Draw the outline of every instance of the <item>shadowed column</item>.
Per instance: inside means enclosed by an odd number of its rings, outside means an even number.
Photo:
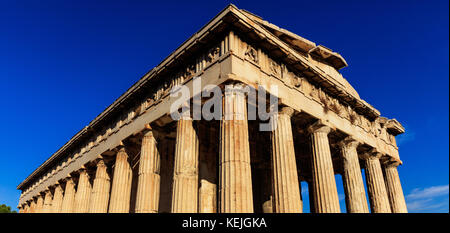
[[[73,213],[75,194],[75,184],[72,177],[68,177],[67,179],[66,177],[66,185],[61,209],[61,213]]]
[[[157,147],[157,143],[151,130],[145,133],[142,139],[141,152],[140,156],[138,184],[137,193],[135,213],[157,213],[158,211],[159,200],[160,190],[160,156]]]
[[[391,211],[383,176],[379,158],[383,155],[380,153],[373,150],[362,155],[365,161],[366,168],[365,169],[369,200],[372,213],[391,213]]]
[[[312,179],[314,199],[314,207],[315,213],[340,213],[339,201],[335,179],[328,137],[327,136],[331,129],[320,121],[307,128],[311,135],[312,151]]]
[[[295,154],[293,140],[291,121],[291,117],[294,112],[290,107],[284,107],[275,115],[276,127],[272,133],[272,161],[273,197],[274,195],[273,206],[274,212],[279,213],[302,213],[302,206],[299,187]]]
[[[79,170],[79,175],[78,186],[77,191],[75,197],[74,212],[77,213],[88,213],[89,209],[90,199],[92,190],[92,186],[89,179],[89,175],[86,169],[87,168],[83,168]]]
[[[60,184],[58,182],[55,186],[54,194],[52,202],[52,213],[60,213],[61,211],[63,199],[63,190]]]
[[[253,205],[252,182],[251,175],[250,157],[247,115],[246,109],[247,109],[246,97],[241,86],[234,86],[226,85],[223,101],[223,118],[221,122],[220,154],[219,161],[220,176],[219,180],[220,194],[220,212],[225,213],[250,213],[254,212]]]
[[[52,211],[52,194],[50,190],[46,190],[45,193],[44,200],[44,204],[43,208],[42,213],[51,213]]]
[[[111,194],[111,198],[109,208],[109,213],[128,213],[130,208],[131,189],[132,181],[132,169],[129,162],[128,155],[123,145],[119,150],[116,156],[116,160],[114,170],[112,187]]]
[[[359,143],[351,137],[348,137],[339,143],[343,164],[343,171],[342,175],[346,200],[346,206],[347,212],[352,213],[369,213],[364,186],[358,155],[356,149]]]
[[[35,213],[42,213],[44,204],[44,199],[41,193],[37,196],[37,201],[35,209]]]
[[[110,189],[111,185],[110,176],[107,170],[107,167],[102,158],[97,163],[97,168],[93,185],[90,204],[89,213],[108,213],[108,205],[110,193]]]
[[[386,186],[392,212],[395,213],[408,213],[407,208],[399,176],[397,168],[400,162],[389,162],[384,164],[383,169]]]
[[[177,130],[174,169],[172,204],[172,213],[194,213],[198,212],[198,165],[199,161],[198,142],[198,137],[193,126],[193,121],[188,115],[189,112],[185,112],[181,119],[177,120]]]

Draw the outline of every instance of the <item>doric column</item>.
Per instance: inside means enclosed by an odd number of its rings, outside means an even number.
[[[198,163],[199,159],[198,144],[198,137],[193,126],[193,120],[188,116],[188,112],[185,112],[181,119],[177,120],[177,130],[175,154],[174,169],[172,203],[172,213],[194,213],[198,212]]]
[[[29,213],[35,213],[36,207],[36,202],[33,197],[30,201],[30,204]]]
[[[35,213],[42,213],[44,205],[44,199],[42,195],[43,194],[39,194],[37,197],[37,201],[35,211]]]
[[[359,143],[351,137],[348,137],[339,143],[339,147],[340,147],[343,165],[343,173],[342,175],[346,200],[346,206],[347,212],[352,213],[367,213],[369,212],[363,180],[360,166],[359,162],[359,158],[356,149]]]
[[[89,209],[90,199],[92,190],[92,186],[90,182],[90,178],[86,168],[82,167],[79,171],[79,177],[76,195],[75,194],[74,211],[76,213],[88,213]]]
[[[247,108],[246,97],[241,86],[234,86],[226,85],[223,103],[223,118],[221,122],[220,152],[219,161],[220,179],[219,177],[220,197],[220,212],[225,213],[249,213],[253,212],[253,201],[250,157],[247,114]]]
[[[55,188],[52,203],[52,213],[60,213],[61,211],[63,199],[63,190],[60,184],[58,182],[55,186]]]
[[[43,208],[42,213],[51,213],[52,211],[52,194],[50,190],[48,188],[45,192],[44,200],[44,204]]]
[[[108,205],[110,193],[109,194],[111,185],[110,176],[107,169],[108,169],[103,159],[102,159],[97,162],[97,168],[93,185],[91,197],[89,213],[108,213]]]
[[[61,213],[71,213],[73,212],[75,196],[75,183],[72,177],[69,176],[66,180],[65,190],[62,204],[61,209]]]
[[[20,205],[16,207],[18,208],[18,213],[23,213],[23,206]]]
[[[382,155],[382,154],[373,150],[366,153],[362,156],[364,158],[366,167],[365,170],[367,187],[371,210],[372,213],[390,213],[391,211],[386,189],[379,159]]]
[[[403,193],[401,184],[397,168],[399,164],[398,162],[388,162],[384,164],[383,169],[386,185],[388,197],[390,202],[391,210],[394,213],[408,213],[407,208],[405,200]]]
[[[24,212],[22,213],[29,213],[29,207],[30,209],[29,203],[26,202],[24,205]]]
[[[109,213],[128,213],[130,208],[131,189],[132,181],[132,169],[129,162],[128,155],[123,145],[119,150],[116,156],[111,193],[111,198],[109,208]]]
[[[339,213],[340,211],[339,201],[335,179],[333,166],[330,149],[329,141],[327,136],[331,129],[320,121],[307,128],[311,135],[312,151],[312,178],[314,198],[314,205],[315,213]]]
[[[138,213],[157,213],[158,211],[160,190],[160,156],[157,147],[157,143],[151,130],[145,133],[142,139],[140,158],[137,194],[135,212]]]
[[[274,198],[273,203],[273,210],[277,213],[302,213],[302,206],[299,188],[299,184],[297,170],[291,122],[291,117],[294,111],[288,107],[283,107],[275,116],[276,126],[272,133],[272,164],[273,194]]]

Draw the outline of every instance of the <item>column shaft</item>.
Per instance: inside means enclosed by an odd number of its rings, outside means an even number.
[[[92,186],[89,179],[90,179],[86,169],[81,169],[80,172],[77,191],[75,197],[74,212],[77,213],[88,213],[89,209],[90,199],[92,190]]]
[[[148,131],[142,139],[141,152],[139,166],[139,172],[137,193],[136,206],[136,213],[157,213],[159,205],[160,185],[160,156],[157,147],[157,143],[151,131]]]
[[[89,213],[108,213],[108,205],[110,193],[110,189],[111,185],[110,176],[107,170],[107,167],[103,160],[100,160],[97,164],[97,168],[93,185],[90,204]]]
[[[37,198],[36,208],[35,209],[35,213],[42,213],[44,204],[44,197],[43,199],[42,194],[39,194]]]
[[[60,213],[61,211],[63,199],[63,190],[60,184],[57,184],[55,187],[54,194],[52,202],[51,211],[53,213]]]
[[[357,152],[356,147],[357,149],[358,142],[350,138],[346,138],[345,140],[340,143],[341,154],[343,163],[343,174],[342,174],[346,199],[346,206],[347,212],[352,213],[367,213],[369,212],[363,180]]]
[[[330,149],[328,138],[328,133],[330,132],[330,128],[319,122],[310,127],[309,130],[311,134],[312,146],[312,178],[314,198],[314,208],[316,213],[339,213],[340,211],[339,201],[335,179],[333,166]]]
[[[131,188],[132,182],[132,169],[129,162],[128,156],[124,147],[122,147],[118,152],[116,157],[111,194],[111,198],[109,208],[109,213],[128,213],[130,209]]]
[[[272,165],[273,193],[274,197],[273,204],[273,210],[277,213],[302,213],[302,206],[300,194],[298,176],[296,162],[293,139],[291,121],[291,115],[293,114],[293,110],[285,107],[275,116],[276,126],[272,134]]]
[[[75,196],[75,184],[72,178],[68,178],[66,181],[66,185],[64,195],[61,209],[61,213],[71,213],[73,212]]]
[[[365,170],[366,176],[366,180],[371,210],[372,213],[390,213],[391,211],[386,189],[379,159],[382,155],[370,155],[366,154],[364,157],[366,166]]]
[[[395,163],[391,164],[386,164],[384,167],[384,177],[385,179],[388,196],[390,202],[391,210],[394,213],[406,213],[408,212],[401,184],[397,168],[398,163]]]
[[[250,213],[254,211],[253,206],[252,181],[251,176],[250,155],[248,129],[247,114],[247,107],[246,98],[241,86],[236,86],[232,87],[227,85],[225,89],[225,93],[223,101],[223,118],[221,122],[220,154],[219,159],[219,172],[220,212],[225,213]]]
[[[194,213],[198,212],[198,154],[198,138],[194,128],[192,119],[187,116],[183,116],[177,123],[177,133],[175,153],[173,184],[172,205],[172,213]]]
[[[45,193],[44,201],[44,205],[43,208],[42,213],[51,213],[52,211],[52,194],[49,189]]]

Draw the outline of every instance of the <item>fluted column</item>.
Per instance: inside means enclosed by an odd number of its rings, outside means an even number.
[[[312,151],[312,178],[314,198],[314,205],[315,213],[339,213],[340,211],[339,201],[335,179],[328,137],[327,136],[331,129],[320,121],[307,128],[311,135]]]
[[[72,177],[68,177],[66,180],[65,190],[62,204],[61,209],[61,213],[71,213],[73,212],[75,196],[75,183]]]
[[[246,96],[242,89],[242,86],[236,86],[226,85],[223,103],[223,118],[221,122],[220,154],[219,163],[220,176],[219,180],[220,194],[220,212],[225,213],[250,213],[254,211],[253,206],[252,181],[251,176],[250,155],[248,129]]]
[[[386,185],[388,197],[390,202],[391,210],[394,213],[406,213],[408,212],[401,184],[397,168],[399,164],[398,162],[389,162],[383,165],[383,169]]]
[[[97,162],[97,168],[93,185],[90,204],[89,213],[108,213],[108,205],[111,185],[110,176],[107,170],[107,167],[102,158],[101,160]]]
[[[88,213],[89,209],[90,199],[92,190],[92,186],[89,179],[90,179],[89,175],[86,169],[87,168],[83,168],[79,170],[79,177],[76,195],[75,194],[74,211],[76,213]]]
[[[55,187],[52,203],[52,213],[60,213],[61,211],[63,199],[63,190],[60,184],[58,182]]]
[[[46,190],[45,193],[44,199],[44,203],[42,213],[51,213],[52,211],[52,194],[50,190]]]
[[[343,173],[342,175],[344,187],[346,202],[346,206],[347,212],[352,213],[367,213],[369,212],[364,185],[358,155],[356,149],[359,143],[351,137],[348,137],[339,143],[343,164]]]
[[[272,134],[272,162],[273,196],[274,194],[273,207],[275,213],[302,213],[302,205],[300,196],[298,176],[296,162],[293,139],[291,121],[291,117],[294,111],[288,107],[284,107],[275,115],[276,125]]]
[[[193,126],[193,121],[186,113],[177,122],[177,130],[175,154],[174,169],[172,203],[172,213],[194,213],[198,212],[198,166],[199,157],[198,147],[199,149],[198,141],[198,137]]]
[[[35,213],[42,213],[44,205],[44,199],[42,195],[43,194],[39,194],[37,197],[37,201],[35,211]]]
[[[35,213],[36,207],[36,200],[35,202],[34,198],[30,200],[30,204],[29,213]]]
[[[137,193],[135,213],[157,213],[159,205],[160,185],[160,156],[157,147],[157,143],[151,130],[145,133],[142,139],[141,152],[139,166],[139,173]]]
[[[372,150],[372,151],[365,153],[362,157],[364,158],[366,167],[365,170],[367,187],[371,210],[372,213],[390,213],[391,211],[384,180],[379,159],[382,154]]]
[[[22,213],[29,213],[29,211],[30,207],[28,203],[25,203],[24,208],[24,212]]]
[[[124,147],[121,147],[118,152],[116,156],[116,160],[114,170],[112,187],[111,194],[111,198],[109,208],[109,213],[128,213],[130,208],[131,189],[132,181],[132,169],[129,162],[128,155]]]

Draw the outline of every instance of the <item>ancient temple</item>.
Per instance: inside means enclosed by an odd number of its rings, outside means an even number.
[[[335,178],[338,174],[342,176],[347,213],[399,213],[407,210],[397,168],[401,163],[395,136],[405,132],[398,120],[382,117],[379,111],[362,99],[339,71],[348,65],[342,56],[328,48],[314,43],[242,9],[229,5],[135,84],[26,178],[17,188],[22,191],[18,206],[20,213],[160,213],[164,212],[217,213],[303,213],[302,185],[307,183],[311,213],[334,213],[341,212]],[[180,85],[193,89],[194,77],[201,77],[201,86],[216,85],[222,90],[222,120],[193,119],[192,114],[185,114],[176,121],[170,115],[175,100],[169,94],[173,87]],[[261,131],[258,125],[266,119],[249,120],[246,111],[251,105],[245,92],[225,87],[230,86],[266,86],[269,95],[276,95],[278,112],[271,118],[278,124],[272,131]],[[204,105],[207,98],[201,97],[198,105]],[[271,86],[277,86],[277,93],[270,93]],[[241,118],[225,119],[227,115]]]

